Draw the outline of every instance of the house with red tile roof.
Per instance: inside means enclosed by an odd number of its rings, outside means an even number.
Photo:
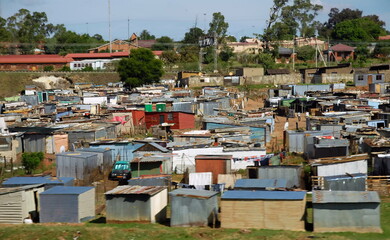
[[[328,56],[328,60],[330,61],[334,61],[339,62],[343,60],[354,59],[355,55],[354,53],[355,47],[353,47],[346,45],[342,44],[338,44],[329,48],[329,50],[325,50],[324,53]]]

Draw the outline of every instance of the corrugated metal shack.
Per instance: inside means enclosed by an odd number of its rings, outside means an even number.
[[[214,224],[218,217],[218,203],[217,192],[201,190],[187,189],[178,189],[168,193],[171,197],[171,226],[207,226],[210,224]]]
[[[287,180],[285,179],[237,179],[237,180],[234,186],[234,190],[266,190],[281,189],[285,189],[287,185]]]
[[[106,221],[108,222],[135,222],[133,221],[149,222],[153,223],[166,221],[166,211],[168,200],[168,193],[166,187],[158,186],[119,186],[105,193],[106,201]]]
[[[218,181],[218,174],[226,174],[230,173],[231,169],[231,163],[232,155],[197,155],[195,158],[195,162],[196,172],[212,172],[213,178],[212,183],[216,184]]]
[[[357,155],[353,155],[345,157],[330,158],[326,158],[318,159],[314,160],[311,165],[312,167],[312,171],[314,176],[321,176],[325,177],[330,176],[344,175],[347,173],[352,174],[356,174],[358,173],[367,175],[368,169],[367,163],[368,155],[366,154],[361,154]]]
[[[313,196],[312,200],[313,204],[313,216],[314,232],[340,232],[344,231],[353,232],[382,232],[380,221],[380,199],[377,192],[371,191],[313,191]]]
[[[73,186],[74,180],[74,178],[70,177],[57,177],[46,176],[38,177],[40,176],[36,177],[13,177],[8,179],[2,183],[2,187],[17,187],[36,184],[42,184],[44,185],[44,189],[47,190],[55,186]]]
[[[7,188],[0,188],[0,223],[12,224],[17,223],[23,223],[24,219],[28,218],[31,216],[33,220],[37,220],[38,214],[40,210],[39,197],[39,193],[44,191],[43,185],[27,185],[27,186]]]
[[[316,158],[336,157],[343,156],[347,156],[349,153],[349,141],[346,139],[318,139],[317,144],[314,144],[314,148],[313,157]]]
[[[305,138],[309,137],[320,136],[331,136],[331,131],[305,131],[287,130],[286,133],[286,143],[285,143],[287,151],[292,152],[302,153],[306,152],[304,147],[308,144],[305,143]]]
[[[304,231],[305,229],[305,223],[304,219],[306,207],[306,191],[226,191],[221,198],[221,228],[244,228],[267,229],[276,229],[283,230]]]
[[[289,188],[304,188],[303,175],[303,170],[301,166],[285,165],[281,165],[279,166],[262,166],[258,168],[258,174],[257,178],[260,179],[286,179],[287,181],[286,187]]]
[[[116,160],[129,161],[134,158],[133,154],[133,151],[137,149],[143,145],[143,144],[138,143],[134,143],[127,141],[101,141],[97,142],[93,142],[89,143],[91,149],[92,148],[107,148],[111,149],[112,159],[114,161]]]
[[[112,157],[111,149],[107,148],[83,148],[75,150],[78,152],[83,152],[97,154],[98,158],[98,165],[100,168],[101,173],[105,173],[111,171],[112,166],[114,162],[114,160]]]
[[[365,191],[366,189],[366,183],[367,175],[365,174],[348,174],[350,175],[346,175],[328,176],[323,178],[324,182],[324,189],[322,190],[339,191]]]
[[[64,152],[66,153],[56,154],[56,169],[57,177],[71,177],[84,182],[86,184],[93,182],[95,180],[103,178],[102,174],[99,174],[98,157],[97,153],[73,152]]]
[[[57,186],[52,188],[41,193],[40,196],[41,211],[40,212],[40,222],[43,223],[56,222],[75,223],[79,223],[90,219],[95,217],[95,191],[94,187],[75,187],[61,186]]]

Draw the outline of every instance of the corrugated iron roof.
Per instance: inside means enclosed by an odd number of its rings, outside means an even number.
[[[166,187],[158,186],[140,186],[134,185],[136,186],[119,186],[105,193],[105,195],[116,195],[135,194],[139,194],[154,195],[166,189]]]
[[[39,194],[52,195],[50,194],[61,195],[78,195],[88,191],[92,189],[94,189],[94,187],[86,187],[68,186],[58,186],[51,188]]]
[[[210,198],[218,194],[218,192],[202,190],[190,189],[186,189],[180,188],[182,189],[177,189],[169,193],[169,195],[173,196],[177,196],[195,198],[206,198],[204,199]]]
[[[198,155],[194,158],[197,160],[197,159],[212,160],[230,160],[232,157],[232,155]]]
[[[18,187],[1,188],[0,189],[0,195],[7,194],[9,193],[22,191],[34,188],[43,187],[43,184],[37,184],[33,185],[29,185]]]
[[[248,191],[232,190],[234,191],[229,191],[225,192],[222,196],[222,199],[229,200],[227,199],[248,200],[299,200],[303,200],[306,194],[306,191]]]
[[[237,180],[234,186],[236,187],[234,188],[269,188],[267,187],[274,188],[286,188],[287,186],[287,180],[285,179],[237,179]]]
[[[380,199],[378,193],[375,191],[313,191],[313,195],[312,200],[313,203],[362,203],[366,202],[379,203]]]
[[[15,185],[30,184],[28,185],[37,184],[45,184],[49,183],[51,184],[68,182],[74,180],[74,178],[68,177],[58,177],[44,176],[42,177],[13,177],[8,179],[1,184],[4,185]]]

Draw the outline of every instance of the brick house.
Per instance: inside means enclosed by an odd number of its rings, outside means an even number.
[[[53,66],[54,70],[59,69],[65,66],[69,66],[69,63],[73,61],[72,57],[65,56],[65,57],[58,55],[6,55],[0,56],[0,70],[5,71],[10,71],[27,70],[32,71],[43,70],[45,66]]]
[[[172,129],[190,129],[195,128],[195,116],[193,113],[179,112],[145,112],[145,118],[146,128],[148,129],[152,127],[150,126],[158,125],[163,123],[174,124],[171,128]]]
[[[355,55],[354,53],[355,47],[348,46],[343,44],[337,44],[337,45],[330,47],[330,49],[325,51],[325,53],[328,57],[328,60],[331,61],[335,61],[339,62],[343,60],[354,59]]]

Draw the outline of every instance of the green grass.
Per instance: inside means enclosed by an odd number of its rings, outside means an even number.
[[[229,229],[202,227],[171,227],[160,224],[145,224],[139,223],[117,224],[112,224],[98,223],[102,217],[87,223],[79,224],[43,224],[21,225],[0,225],[0,239],[4,240],[11,239],[37,239],[48,240],[57,239],[61,240],[66,239],[72,239],[77,236],[79,240],[86,239],[113,239],[118,240],[123,239],[146,240],[159,239],[163,240],[182,239],[255,239],[273,240],[296,239],[302,240],[311,239],[354,240],[359,240],[390,239],[390,199],[387,198],[382,200],[381,209],[381,222],[384,233],[367,233],[363,234],[347,232],[343,233],[329,233],[301,232],[270,230],[260,230],[250,229],[246,230],[240,229]],[[312,209],[308,209],[309,216]],[[309,223],[311,218],[308,217]]]

